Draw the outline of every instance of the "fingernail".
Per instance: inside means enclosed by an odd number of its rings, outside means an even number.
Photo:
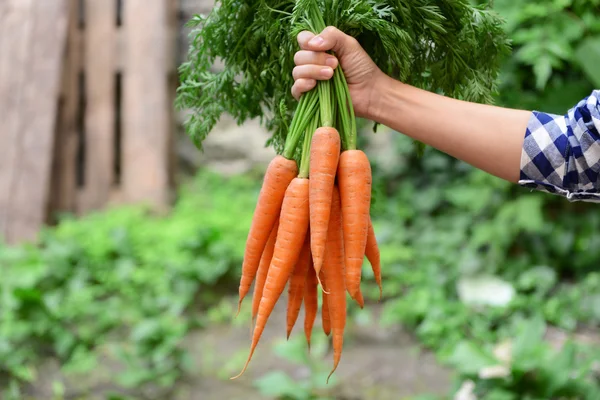
[[[324,42],[323,38],[319,36],[316,36],[310,40],[309,43],[310,45],[317,46],[321,46]]]
[[[334,68],[336,67],[338,62],[336,58],[334,57],[328,57],[325,62],[326,65],[332,67],[330,68]]]
[[[321,69],[321,75],[324,77],[331,77],[333,74],[333,70],[330,68],[325,68]]]

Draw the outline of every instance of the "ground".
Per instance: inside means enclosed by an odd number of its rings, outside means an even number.
[[[366,326],[349,325],[341,363],[335,374],[339,384],[331,389],[336,399],[351,400],[367,399],[396,400],[407,396],[428,393],[446,394],[449,387],[449,371],[437,364],[433,355],[419,350],[417,342],[399,327],[381,328],[374,323]],[[230,375],[223,371],[226,362],[234,357],[246,358],[249,345],[249,326],[225,323],[194,332],[186,339],[186,346],[197,367],[183,379],[172,393],[150,390],[144,393],[144,398],[186,400],[233,400],[242,399],[249,400],[270,399],[260,394],[253,384],[254,380],[272,371],[284,371],[294,378],[305,377],[309,372],[306,367],[300,367],[278,357],[272,350],[272,344],[285,338],[285,301],[280,301],[275,309],[248,370],[242,377],[234,381],[227,379]],[[35,400],[52,398],[52,382],[56,379],[63,381],[67,389],[65,398],[104,399],[108,392],[122,392],[108,382],[118,373],[120,365],[107,354],[93,374],[82,378],[66,378],[59,373],[56,363],[49,360],[39,371],[39,381],[29,392]],[[293,335],[302,335],[301,327],[303,318],[301,314]],[[323,335],[318,320],[314,329],[314,335]],[[327,352],[322,361],[331,366],[331,353]],[[369,306],[377,314],[378,306],[374,304]],[[142,396],[139,392],[132,391],[132,395]]]

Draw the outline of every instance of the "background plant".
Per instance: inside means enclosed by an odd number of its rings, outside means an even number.
[[[433,350],[441,361],[455,370],[455,382],[445,399],[470,382],[479,400],[573,398],[595,400],[600,391],[597,342],[582,343],[577,334],[588,333],[597,340],[600,323],[600,251],[600,221],[596,204],[570,203],[556,196],[534,193],[489,176],[428,147],[424,158],[414,153],[410,139],[381,130],[376,134],[393,136],[392,158],[373,154],[374,192],[373,218],[381,245],[385,297],[381,318],[353,308],[350,313],[350,325],[365,319],[371,324],[402,325],[416,337],[423,349]],[[44,231],[39,245],[0,246],[0,398],[25,399],[29,383],[41,381],[39,367],[49,358],[55,359],[65,375],[81,380],[108,357],[115,359],[123,368],[110,377],[116,388],[106,399],[168,398],[193,366],[184,342],[196,330],[231,323],[233,308],[226,295],[235,294],[241,257],[253,205],[258,192],[258,176],[226,178],[200,171],[197,177],[182,188],[176,206],[168,216],[153,216],[141,207],[119,208],[77,219],[65,217],[58,226]],[[599,86],[595,60],[600,13],[598,0],[522,1],[495,0],[494,6],[507,21],[506,30],[513,43],[513,53],[503,66],[497,104],[562,113]],[[256,382],[255,388],[267,396],[310,398],[335,397],[336,387],[321,388],[319,352],[306,359],[300,340],[277,344],[275,353],[313,372],[308,379],[274,371]],[[464,289],[491,284],[499,290],[492,296],[475,298]],[[379,293],[365,264],[365,298],[376,299]],[[548,332],[558,330],[571,338],[561,347],[548,340]],[[64,383],[54,383],[55,399],[66,398]],[[367,151],[372,132],[359,136]],[[498,351],[510,347],[510,363]]]

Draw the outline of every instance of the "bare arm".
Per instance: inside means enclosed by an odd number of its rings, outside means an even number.
[[[401,83],[381,73],[376,79],[375,85],[378,96],[373,96],[373,101],[368,110],[367,117],[468,163],[489,173],[512,182],[517,182],[519,178],[520,161],[526,127],[531,115],[529,111],[515,110],[461,101],[442,96]]]
[[[496,176],[529,188],[561,195],[571,200],[600,201],[600,90],[596,90],[562,116],[542,112],[517,110],[461,101],[419,89],[395,80],[386,75],[377,67],[355,39],[330,26],[316,36],[309,32],[299,33],[298,40],[301,50],[296,53],[292,93],[297,99],[303,93],[313,88],[318,80],[330,79],[334,68],[341,66],[346,77],[356,114],[387,126]],[[338,60],[324,52],[333,50]]]

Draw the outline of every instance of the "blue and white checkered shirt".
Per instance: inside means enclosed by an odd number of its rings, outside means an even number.
[[[533,111],[527,127],[521,158],[519,185],[563,196],[572,201],[583,201],[600,202],[600,90],[596,90],[563,115],[557,115]]]

